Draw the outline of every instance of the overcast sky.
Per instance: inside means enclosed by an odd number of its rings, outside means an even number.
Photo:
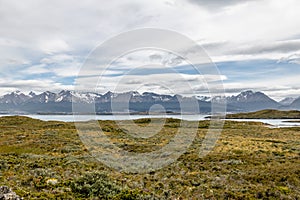
[[[134,29],[149,27],[173,30],[190,38],[203,47],[212,60],[219,68],[221,75],[219,79],[223,80],[225,89],[228,95],[249,89],[262,91],[276,99],[280,99],[286,96],[300,96],[300,1],[294,0],[161,0],[133,0],[111,1],[91,0],[82,1],[56,0],[49,1],[43,0],[0,0],[0,94],[20,90],[26,92],[32,91],[39,92],[48,90],[57,91],[64,89],[73,89],[74,82],[80,68],[91,51],[98,45],[117,34]],[[108,73],[115,72],[114,76],[107,76],[105,80],[109,84],[122,79],[119,86],[125,90],[138,89],[142,91],[150,90],[157,93],[166,92],[161,88],[174,86],[174,71],[155,70],[148,74],[142,73],[132,73],[126,77],[126,71],[135,70],[129,67],[136,62],[146,62],[140,58],[150,59],[145,64],[158,60],[162,64],[164,58],[168,55],[145,51],[139,54],[133,54],[126,59],[120,57],[121,66],[117,66]],[[202,81],[188,70],[188,66],[180,62],[183,78],[193,81]],[[165,79],[163,87],[153,87],[152,80]],[[176,86],[178,93],[184,93],[184,89]],[[108,90],[110,86],[104,86],[102,91]],[[128,85],[135,85],[131,89]],[[210,76],[209,80],[215,79]],[[200,94],[202,90],[198,88]]]

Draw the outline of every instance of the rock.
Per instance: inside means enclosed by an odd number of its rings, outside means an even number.
[[[51,178],[49,179],[45,182],[49,185],[54,185],[58,184],[58,180],[54,178]]]
[[[20,198],[17,194],[16,196],[16,193],[11,190],[12,189],[6,186],[0,186],[0,200],[21,200],[24,198]]]

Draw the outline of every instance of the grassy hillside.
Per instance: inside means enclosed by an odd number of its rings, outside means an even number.
[[[285,121],[283,122],[294,123],[300,123],[300,120],[295,120],[291,121]]]
[[[226,117],[228,119],[300,119],[300,111],[296,110],[287,111],[271,110],[263,110],[259,111],[246,113],[228,114]]]
[[[207,156],[203,158],[198,158],[198,151],[208,127],[208,121],[200,121],[197,137],[187,153],[181,156],[178,161],[163,169],[146,174],[128,174],[115,171],[96,161],[89,153],[81,142],[72,123],[54,122],[45,122],[25,117],[1,117],[0,122],[0,185],[6,185],[10,187],[19,195],[27,199],[180,199],[231,199],[295,199],[300,196],[300,128],[270,129],[260,123],[252,122],[226,122],[223,132],[214,150]],[[166,144],[173,136],[179,125],[179,120],[168,119],[161,133],[149,140],[141,140],[127,137],[126,133],[121,131],[113,121],[100,121],[101,126],[105,127],[104,131],[115,143],[129,151],[139,152],[152,151]],[[136,120],[141,127],[147,124],[149,120]]]

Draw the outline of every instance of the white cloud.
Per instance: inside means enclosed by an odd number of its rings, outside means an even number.
[[[212,87],[215,85],[219,85],[221,80],[225,80],[228,78],[222,74],[221,76],[215,75],[193,75],[174,73],[167,73],[165,74],[158,74],[136,75],[129,74],[129,75],[109,77],[98,76],[96,77],[85,77],[77,79],[76,90],[85,90],[88,88],[92,91],[97,91],[100,93],[104,93],[108,91],[122,92],[127,91],[133,91],[146,92],[153,91],[158,93],[171,94],[181,94],[189,96],[194,94],[199,87],[205,87],[207,92],[207,83]]]
[[[241,3],[241,1],[189,1],[185,0],[171,1],[162,1],[156,0],[150,2],[133,0],[117,1],[98,1],[92,0],[85,2],[78,2],[75,4],[70,0],[39,1],[29,0],[23,3],[15,1],[8,1],[2,2],[0,11],[4,17],[0,19],[1,28],[0,33],[3,38],[1,44],[8,44],[21,45],[33,50],[40,48],[41,53],[55,53],[69,51],[76,52],[91,49],[98,43],[122,31],[143,27],[150,27],[165,28],[177,31],[189,36],[194,40],[211,41],[226,41],[229,45],[222,51],[227,51],[228,48],[234,50],[236,46],[246,43],[250,44],[287,39],[294,35],[299,34],[299,28],[300,20],[298,14],[300,6],[299,2],[295,0],[288,0],[283,2],[279,0],[249,1]],[[215,7],[220,7],[223,9],[204,9],[211,6]],[[215,51],[208,51],[214,57]]]
[[[55,75],[58,78],[73,77],[78,75],[78,72],[80,68],[81,64],[77,59],[72,56],[64,54],[57,54],[55,55],[48,55],[40,60],[40,64],[34,65],[30,65],[22,70],[21,70],[17,73],[24,76],[24,77],[28,76],[37,75],[42,75],[48,73]]]
[[[52,72],[48,69],[47,69],[45,64],[41,64],[37,65],[34,65],[29,67],[22,71],[23,73],[32,75],[37,74],[49,73]]]
[[[274,77],[272,80],[268,79],[261,79],[257,81],[250,81],[252,80],[246,81],[226,82],[225,81],[224,86],[228,95],[236,94],[243,90],[250,90],[255,89],[253,90],[261,91],[265,93],[276,100],[278,100],[282,99],[286,97],[299,97],[300,91],[300,81],[298,73],[293,75],[289,75],[288,77],[284,76],[278,77]]]
[[[40,63],[47,64],[61,63],[73,61],[74,59],[74,57],[70,55],[64,54],[58,54],[54,55],[51,55],[44,58],[40,60]]]
[[[299,64],[300,66],[300,51],[297,52],[292,54],[284,57],[283,55],[279,61],[278,59],[278,63],[282,63],[286,62],[290,63]]]
[[[60,39],[55,39],[51,40],[48,40],[40,42],[39,46],[42,51],[47,54],[59,53],[69,51],[70,49],[69,45],[64,41]]]
[[[48,77],[52,80],[48,85],[51,90],[51,84],[60,86],[59,79],[76,75],[80,66],[90,50],[107,39],[121,32],[137,28],[150,27],[170,29],[183,34],[202,44],[214,61],[220,61],[258,59],[290,60],[289,62],[299,63],[299,59],[290,56],[299,54],[300,15],[299,17],[300,3],[296,0],[274,0],[248,1],[230,0],[224,1],[214,0],[210,1],[180,0],[175,1],[171,0],[164,1],[158,0],[147,1],[133,0],[116,1],[118,0],[104,1],[92,0],[76,2],[69,0],[55,0],[51,1],[41,0],[31,0],[21,1],[12,0],[8,1],[0,1],[0,71],[0,81],[9,78],[11,82],[26,78],[33,74],[53,73],[55,77]],[[146,57],[134,57],[132,61],[123,60],[123,64],[133,63],[137,64],[145,62],[138,59]],[[284,83],[292,88],[299,82]],[[96,68],[87,72],[97,74],[98,70]],[[149,61],[161,62],[157,57]],[[253,84],[249,83],[249,86],[259,87]],[[36,81],[37,86],[31,85],[31,87],[40,87]],[[30,84],[26,80],[23,84]],[[239,88],[240,83],[235,86]],[[113,70],[108,73],[113,74]]]
[[[56,92],[65,89],[73,90],[73,85],[67,85],[61,84],[49,79],[37,80],[39,79],[23,80],[1,79],[0,82],[1,87],[0,88],[0,93],[4,94],[10,92],[18,90],[20,90],[23,92],[28,93],[31,91],[38,92],[42,92],[50,90]]]

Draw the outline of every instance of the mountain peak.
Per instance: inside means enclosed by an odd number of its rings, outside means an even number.
[[[211,103],[221,103],[223,98],[217,97],[196,96],[190,97],[184,97],[180,95],[175,95],[159,94],[152,92],[144,92],[141,94],[137,91],[130,91],[122,93],[116,93],[109,91],[102,95],[97,93],[85,92],[79,92],[67,90],[63,90],[57,93],[46,91],[40,94],[36,94],[32,92],[24,94],[19,91],[13,92],[5,95],[0,98],[0,104],[3,104],[3,108],[15,109],[16,105],[22,108],[27,106],[31,109],[37,105],[37,108],[42,109],[38,111],[43,111],[44,107],[46,106],[48,110],[59,109],[70,109],[71,107],[72,102],[79,103],[96,103],[100,110],[96,111],[109,112],[109,108],[105,108],[106,104],[108,105],[113,99],[117,101],[124,102],[130,101],[133,110],[138,111],[146,109],[153,104],[160,104],[166,106],[170,110],[177,112],[181,109],[178,106],[178,101],[188,101],[192,98],[198,100],[206,110],[205,112],[209,112]],[[272,109],[291,108],[300,109],[300,98],[295,100],[287,97],[285,101],[289,101],[286,107],[282,102],[283,100],[279,103],[272,99],[262,92],[257,92],[250,90],[246,90],[237,95],[225,97],[227,102],[227,110],[231,112],[238,112],[255,111],[265,109]],[[104,106],[104,108],[100,107]]]
[[[243,96],[253,95],[257,93],[258,92],[254,92],[253,90],[245,90],[247,91],[243,91],[239,94]]]
[[[130,91],[129,93],[133,96],[140,96],[140,93],[137,91]]]
[[[21,94],[21,91],[17,90],[12,93],[18,94]]]
[[[55,94],[49,91],[44,91],[46,92],[41,93],[46,95]]]
[[[71,91],[69,90],[62,90],[58,93],[59,95],[66,94],[71,94]]]
[[[28,96],[32,97],[35,96],[37,96],[35,95],[37,94],[32,91],[31,90],[28,94]]]
[[[275,109],[279,107],[280,105],[279,103],[269,97],[265,94],[261,92],[255,92],[251,90],[247,90],[242,92],[236,96],[232,96],[227,98],[227,102],[229,106],[232,106],[236,108],[241,111],[255,111],[263,109]]]
[[[290,105],[292,108],[299,108],[300,106],[300,97],[299,97],[295,99]]]
[[[155,96],[159,95],[153,92],[143,92],[142,95],[147,95],[148,96],[149,95]]]
[[[268,96],[261,92],[257,92],[250,90],[246,90],[248,91],[244,91],[237,95],[236,97],[240,99],[241,100],[243,99],[248,100],[250,98],[265,98],[265,97],[269,98]]]
[[[109,91],[104,94],[105,95],[109,95],[114,94],[110,91]]]
[[[10,95],[16,96],[23,95],[24,95],[21,91],[17,90],[15,91],[10,93]]]
[[[279,101],[280,104],[286,106],[290,105],[297,99],[295,98],[291,97],[287,97]]]

